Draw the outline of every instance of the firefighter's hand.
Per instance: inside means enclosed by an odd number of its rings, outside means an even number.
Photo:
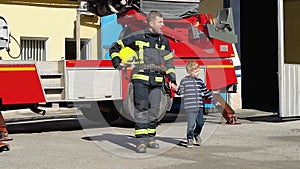
[[[169,83],[170,88],[174,91],[177,91],[178,89],[177,85],[171,82],[169,82]]]

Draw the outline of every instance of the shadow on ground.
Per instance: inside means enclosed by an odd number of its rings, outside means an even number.
[[[287,122],[300,120],[300,117],[280,117],[278,113],[274,112],[267,112],[255,110],[240,110],[236,112],[237,114],[238,119],[251,121],[254,122],[261,122],[278,123],[282,123]]]
[[[26,118],[6,119],[6,126],[9,134],[22,133],[37,133],[55,131],[65,131],[80,130],[90,128],[98,128],[113,127],[130,128],[134,128],[134,123],[123,118],[119,118],[119,119],[112,122],[103,121],[99,122],[93,122],[86,119],[82,116],[74,115],[70,116],[66,116],[44,117],[40,116],[36,118],[32,117]],[[162,123],[170,123],[183,120],[182,117],[179,117],[175,114],[169,114],[159,122]]]

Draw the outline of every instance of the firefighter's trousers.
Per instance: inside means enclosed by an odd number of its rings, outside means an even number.
[[[136,138],[143,138],[154,137],[156,134],[156,128],[158,123],[158,119],[160,107],[161,97],[161,86],[157,86],[156,84],[155,86],[139,81],[137,81],[133,83],[134,98],[134,103],[135,107],[134,111],[135,123],[135,134]]]

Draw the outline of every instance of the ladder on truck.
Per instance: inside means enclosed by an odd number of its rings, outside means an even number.
[[[237,117],[235,112],[232,108],[224,99],[221,95],[220,93],[215,93],[213,94],[214,98],[222,105],[218,106],[216,104],[216,107],[220,112],[224,118],[225,118],[227,122],[225,123],[230,124],[241,124],[241,123],[237,121]]]

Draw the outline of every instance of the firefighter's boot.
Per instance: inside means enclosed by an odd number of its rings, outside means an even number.
[[[153,137],[149,137],[148,139],[147,146],[148,148],[155,149],[159,149],[159,144],[157,143],[155,138]]]
[[[140,137],[136,145],[136,152],[139,153],[146,153],[147,146],[146,145],[146,140],[144,139],[140,139]]]

